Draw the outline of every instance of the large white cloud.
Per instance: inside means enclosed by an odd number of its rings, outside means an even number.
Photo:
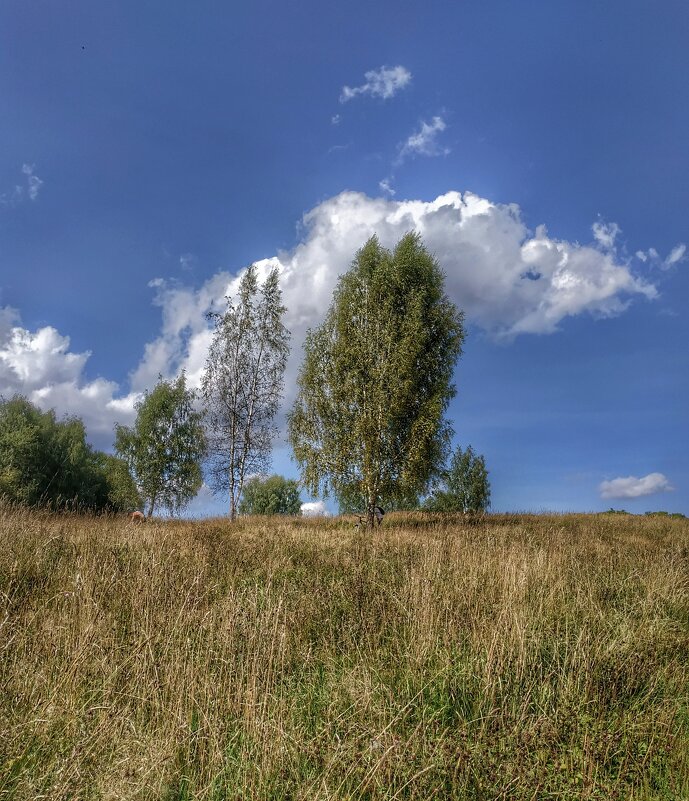
[[[605,499],[627,499],[641,497],[663,492],[671,491],[674,489],[664,474],[655,472],[640,478],[634,476],[622,477],[602,482],[599,486],[601,497]]]
[[[0,308],[0,394],[6,398],[16,394],[23,394],[42,409],[54,409],[61,415],[75,415],[83,418],[91,439],[100,447],[108,447],[112,443],[114,421],[130,423],[134,416],[134,404],[137,398],[134,394],[122,395],[117,383],[101,378],[89,381],[84,378],[84,369],[90,353],[73,353],[69,351],[70,340],[49,325],[32,332],[22,327],[18,312],[10,307]]]
[[[431,201],[372,198],[360,193],[344,192],[321,203],[303,217],[301,242],[293,249],[256,263],[263,274],[276,265],[280,271],[287,326],[293,334],[288,384],[294,379],[306,330],[322,321],[338,277],[349,268],[356,250],[375,233],[386,247],[392,247],[406,231],[418,231],[427,247],[435,254],[446,273],[446,285],[449,295],[466,313],[468,320],[498,339],[509,339],[521,334],[547,334],[555,332],[566,318],[584,313],[605,317],[621,313],[635,295],[653,299],[657,294],[655,287],[633,273],[629,263],[617,256],[608,239],[584,245],[550,237],[543,225],[532,234],[523,223],[518,206],[498,204],[470,193],[449,192]],[[164,313],[160,338],[146,346],[146,354],[133,376],[133,389],[140,389],[150,384],[160,372],[171,375],[184,367],[192,383],[199,381],[210,337],[205,315],[212,308],[219,308],[224,295],[234,293],[237,276],[221,271],[197,289],[161,281],[155,282],[157,301]]]
[[[358,248],[375,233],[385,247],[392,247],[406,231],[417,231],[445,270],[447,294],[465,311],[469,321],[496,338],[508,340],[520,334],[552,334],[566,318],[585,313],[601,316],[620,314],[635,295],[653,299],[657,293],[654,286],[634,274],[628,262],[615,254],[613,229],[595,229],[593,244],[583,245],[551,237],[542,225],[533,233],[526,228],[517,206],[499,204],[472,194],[452,191],[431,201],[372,198],[357,192],[344,192],[321,203],[305,215],[300,226],[301,239],[295,248],[256,263],[262,276],[274,266],[279,267],[288,328],[292,333],[292,350],[286,382],[287,403],[291,402],[305,332],[322,321],[338,277],[348,269]],[[151,283],[162,314],[161,334],[145,346],[142,358],[131,374],[131,393],[125,394],[107,378],[87,381],[83,371],[89,354],[69,352],[69,339],[49,326],[31,333],[20,325],[17,314],[10,309],[0,312],[0,394],[22,392],[44,407],[54,406],[58,412],[82,415],[91,433],[111,440],[113,421],[130,422],[137,394],[154,385],[159,374],[170,378],[185,369],[192,387],[199,385],[211,336],[206,312],[223,308],[225,295],[235,294],[239,274],[225,271],[213,275],[199,289],[160,279]]]

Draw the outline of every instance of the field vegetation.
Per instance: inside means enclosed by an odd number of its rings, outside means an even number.
[[[493,515],[475,519],[419,513],[388,515],[380,531],[353,529],[352,519],[241,518],[237,521],[152,522],[136,527],[124,518],[76,516],[0,508],[0,799],[313,800],[414,799],[689,799],[689,522],[681,519],[619,515]]]

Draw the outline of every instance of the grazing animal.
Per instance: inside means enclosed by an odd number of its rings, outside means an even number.
[[[145,522],[145,517],[142,512],[137,510],[131,513],[130,518],[131,522],[139,524]]]

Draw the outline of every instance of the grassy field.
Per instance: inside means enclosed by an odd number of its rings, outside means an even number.
[[[420,515],[390,516],[376,533],[355,531],[350,520],[245,519],[232,526],[223,521],[153,523],[137,527],[125,521],[0,510],[0,799],[333,799],[689,799],[689,521],[621,515],[491,516],[479,522]]]

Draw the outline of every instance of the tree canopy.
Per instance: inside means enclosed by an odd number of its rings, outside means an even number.
[[[431,511],[454,512],[485,512],[489,508],[491,491],[484,456],[475,454],[470,445],[465,451],[458,445],[450,462],[449,468],[445,471],[441,484],[426,502],[424,507]]]
[[[371,523],[375,504],[392,505],[423,493],[445,459],[452,430],[444,416],[455,390],[451,380],[464,338],[463,315],[444,293],[444,273],[416,234],[406,234],[392,251],[383,248],[374,236],[356,254],[351,268],[339,281],[323,325],[307,333],[296,401],[288,419],[289,437],[306,487],[313,495],[332,492],[349,506],[359,497]]]
[[[137,417],[133,427],[116,425],[115,449],[118,455],[125,459],[133,476],[142,499],[148,506],[148,517],[152,515],[156,507],[162,507],[174,513],[182,510],[197,493],[202,484],[201,462],[206,450],[206,445],[201,413],[194,409],[194,393],[186,387],[186,379],[183,373],[177,380],[168,382],[161,378],[154,389],[137,404]]]
[[[4,500],[29,506],[44,506],[58,510],[116,511],[128,509],[136,499],[136,491],[125,463],[115,457],[93,450],[87,442],[83,422],[78,418],[57,419],[54,410],[42,411],[24,397],[17,396],[0,402],[0,495]]]
[[[239,507],[239,514],[258,515],[299,515],[301,510],[301,500],[297,481],[285,478],[279,475],[273,475],[267,478],[253,477],[246,481]]]
[[[209,448],[208,473],[212,487],[220,493],[229,493],[229,517],[235,519],[246,476],[266,472],[270,464],[272,442],[278,431],[274,421],[282,395],[284,372],[289,351],[289,333],[281,321],[285,308],[282,304],[278,270],[271,271],[264,282],[260,284],[256,267],[251,265],[240,280],[237,302],[227,296],[225,312],[210,315],[215,325],[202,384],[202,394],[206,411]]]

